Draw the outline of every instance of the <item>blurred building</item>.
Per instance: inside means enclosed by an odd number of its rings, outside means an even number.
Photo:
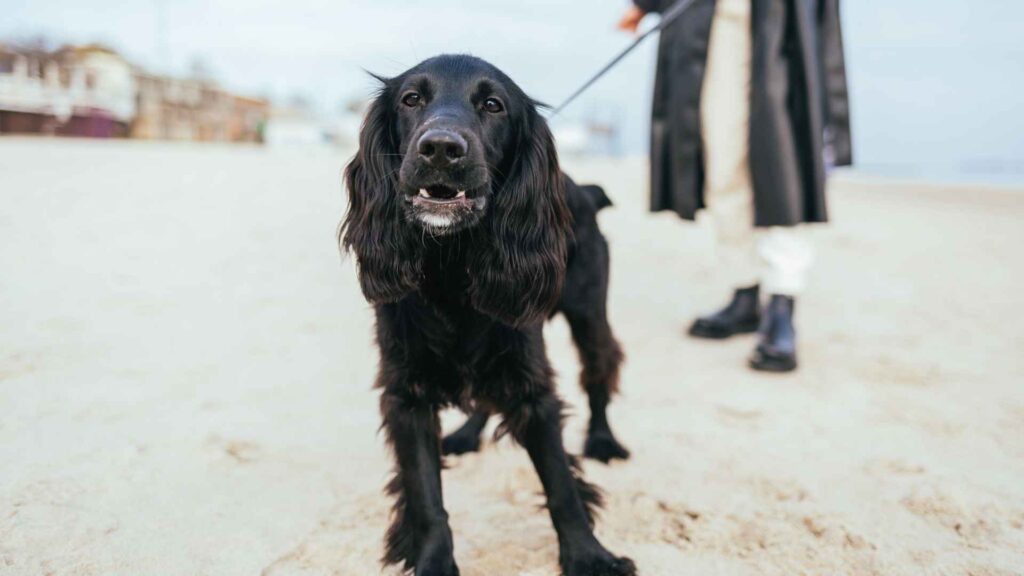
[[[264,134],[269,116],[270,104],[266,99],[234,95],[233,99],[232,108],[227,127],[227,133],[230,140],[236,142],[264,142]]]
[[[139,72],[136,76],[137,87],[137,114],[131,127],[131,137],[142,139],[237,142],[262,142],[262,130],[269,113],[269,104],[266,100],[235,95],[221,88],[211,80],[200,78],[177,78]]]
[[[133,66],[115,51],[99,45],[67,47],[54,51],[37,48],[11,48],[0,45],[0,133],[9,133],[101,137],[128,137],[146,139],[239,142],[260,142],[269,111],[269,103],[265,100],[237,95],[221,88],[213,80],[206,78],[178,78],[151,74]]]
[[[125,136],[135,113],[135,83],[131,65],[112,50],[98,45],[64,48],[51,52],[40,50],[15,50],[0,46],[0,133],[34,133],[59,135],[104,137]]]

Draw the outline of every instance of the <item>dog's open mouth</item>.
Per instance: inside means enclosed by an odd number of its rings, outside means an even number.
[[[439,184],[416,188],[417,193],[406,197],[413,210],[413,217],[421,223],[434,231],[445,233],[455,228],[459,223],[464,222],[473,213],[483,208],[484,198],[471,191],[450,186]]]
[[[443,185],[434,185],[419,189],[414,201],[418,201],[427,202],[435,204],[449,204],[468,203],[469,201],[466,197],[466,191]]]
[[[450,233],[475,222],[484,207],[486,200],[481,188],[472,188],[459,182],[447,183],[439,183],[418,182],[414,184],[410,182],[403,185],[404,199],[408,206],[410,219],[417,221],[435,235],[442,235]]]

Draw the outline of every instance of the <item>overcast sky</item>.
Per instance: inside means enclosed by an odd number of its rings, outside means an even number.
[[[626,0],[488,0],[480,2],[387,0],[4,0],[0,36],[29,36],[40,32],[59,40],[106,42],[140,65],[183,72],[194,59],[203,59],[224,84],[238,90],[280,98],[307,93],[321,108],[334,108],[347,99],[364,96],[374,87],[362,69],[391,75],[439,52],[467,52],[486,58],[505,70],[534,97],[554,104],[629,41],[613,28]],[[857,151],[862,163],[873,166],[954,166],[960,169],[1018,173],[1024,179],[1024,116],[1018,111],[1024,92],[1024,43],[1021,39],[1024,3],[1017,0],[847,0],[843,7],[852,87]],[[616,119],[624,129],[623,146],[630,151],[644,150],[656,41],[651,41],[580,100],[566,116],[590,115]]]

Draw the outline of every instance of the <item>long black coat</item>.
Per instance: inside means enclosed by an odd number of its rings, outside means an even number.
[[[824,151],[827,143],[836,166],[852,164],[847,87],[839,15],[839,0],[751,0],[753,44],[749,158],[754,191],[756,226],[789,226],[804,222],[826,222]],[[652,211],[671,210],[690,220],[703,206],[704,177],[700,114],[700,102],[715,0],[697,0],[689,10],[661,33],[654,95],[651,150]],[[676,0],[633,0],[637,6],[648,12],[662,12]]]

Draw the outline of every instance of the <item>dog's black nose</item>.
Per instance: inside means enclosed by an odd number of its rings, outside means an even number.
[[[468,145],[465,139],[457,133],[447,130],[433,129],[425,132],[417,142],[419,157],[437,167],[446,167],[459,161],[467,155]]]

